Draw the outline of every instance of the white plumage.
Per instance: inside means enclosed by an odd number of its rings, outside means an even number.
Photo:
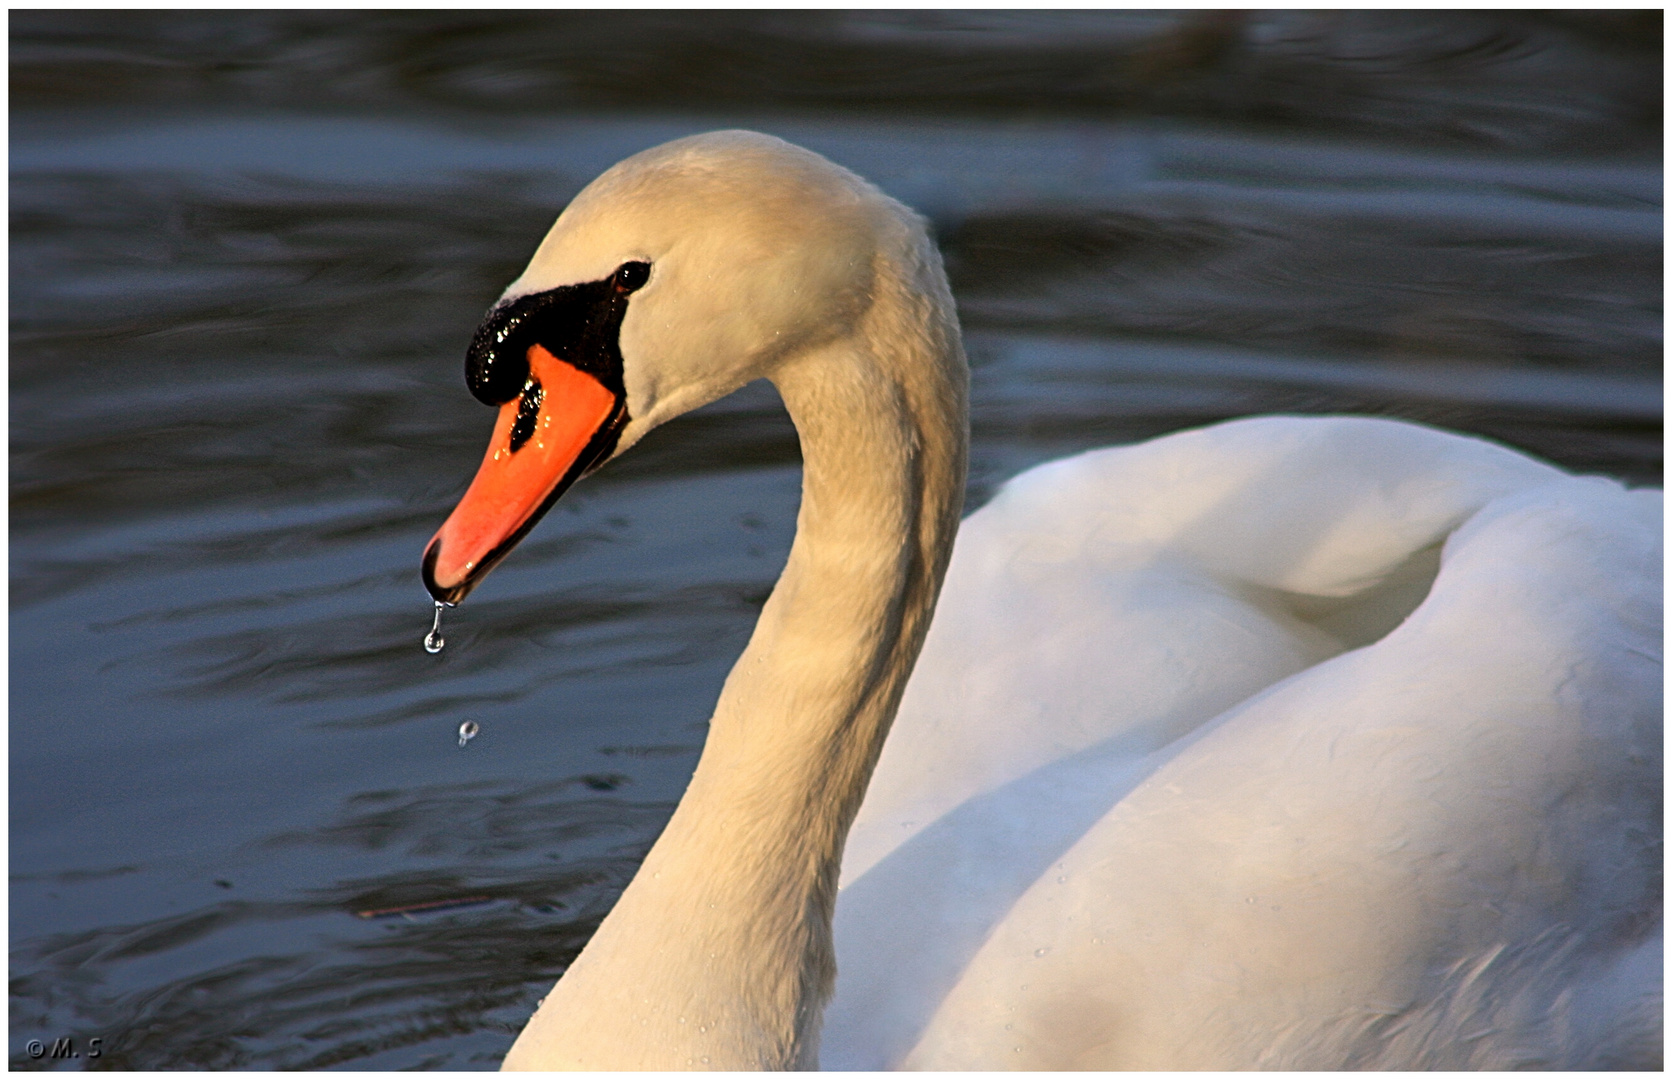
[[[806,473],[797,536],[783,574],[720,698],[691,787],[636,878],[512,1049],[507,1068],[788,1068],[820,1063],[832,1068],[1652,1068],[1660,1065],[1661,494],[1568,474],[1492,444],[1393,421],[1356,418],[1249,419],[1048,464],[1018,477],[958,529],[965,456],[967,372],[941,261],[914,215],[850,173],[776,139],[733,131],[677,141],[621,163],[576,197],[507,298],[604,279],[630,261],[652,267],[619,326],[627,423],[617,453],[653,426],[763,376],[776,383],[801,436]]]
[[[1483,441],[1378,419],[1248,419],[1052,463],[1020,476],[962,526],[935,621],[848,843],[836,920],[838,988],[825,1025],[826,1068],[1525,1068],[1659,1065],[1660,494],[1568,475]]]

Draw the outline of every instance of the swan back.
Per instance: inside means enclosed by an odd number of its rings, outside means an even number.
[[[1482,441],[1381,420],[1259,418],[1082,456],[1023,474],[964,526],[934,626],[849,842],[836,925],[841,978],[826,1022],[828,1066],[960,1068],[1001,1060],[1026,1068],[1407,1067],[1570,1067],[1642,1058],[1659,998],[1645,990],[1658,955],[1658,821],[1660,495],[1567,474]]]
[[[1559,470],[1491,443],[1400,422],[1358,417],[1264,417],[1221,424],[1129,447],[1099,450],[1042,465],[1014,479],[963,524],[948,573],[950,581],[902,710],[913,722],[892,735],[868,794],[867,813],[910,803],[919,822],[1060,758],[1118,736],[1131,752],[1156,750],[1275,680],[1384,635],[1418,605],[1439,568],[1440,545],[1465,520],[1498,496],[1566,477]],[[882,856],[862,818],[848,848],[843,881],[851,880]],[[914,738],[957,730],[961,735],[913,750]],[[993,722],[977,736],[968,725],[987,716]],[[984,657],[973,669],[958,658]]]

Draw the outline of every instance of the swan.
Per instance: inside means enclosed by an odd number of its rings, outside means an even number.
[[[568,487],[664,422],[763,377],[775,384],[801,438],[805,474],[796,535],[782,573],[720,695],[690,788],[620,899],[505,1057],[506,1069],[1660,1067],[1661,493],[1572,475],[1488,442],[1378,418],[1246,419],[1045,464],[1018,477],[960,526],[967,448],[967,366],[942,261],[918,217],[848,170],[774,137],[732,130],[677,140],[617,163],[576,196],[475,334],[465,364],[470,391],[499,412],[479,473],[423,553],[423,581],[439,605],[461,602]]]

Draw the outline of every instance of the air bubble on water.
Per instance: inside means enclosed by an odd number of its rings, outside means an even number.
[[[441,652],[445,645],[445,640],[440,634],[442,612],[445,605],[442,601],[437,600],[435,604],[434,619],[431,630],[424,640],[424,647],[427,652],[433,655]]]
[[[458,731],[458,744],[460,748],[464,748],[468,742],[479,734],[480,729],[478,724],[471,720],[466,720],[460,724]]]

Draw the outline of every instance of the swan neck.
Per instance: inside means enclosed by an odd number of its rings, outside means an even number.
[[[819,1021],[836,976],[831,927],[842,848],[928,627],[960,516],[967,456],[967,368],[937,258],[889,295],[887,277],[859,331],[779,366],[773,377],[801,439],[804,477],[797,532],[786,566],[716,706],[705,747],[685,796],[628,889],[512,1048],[506,1068],[815,1068]]]

